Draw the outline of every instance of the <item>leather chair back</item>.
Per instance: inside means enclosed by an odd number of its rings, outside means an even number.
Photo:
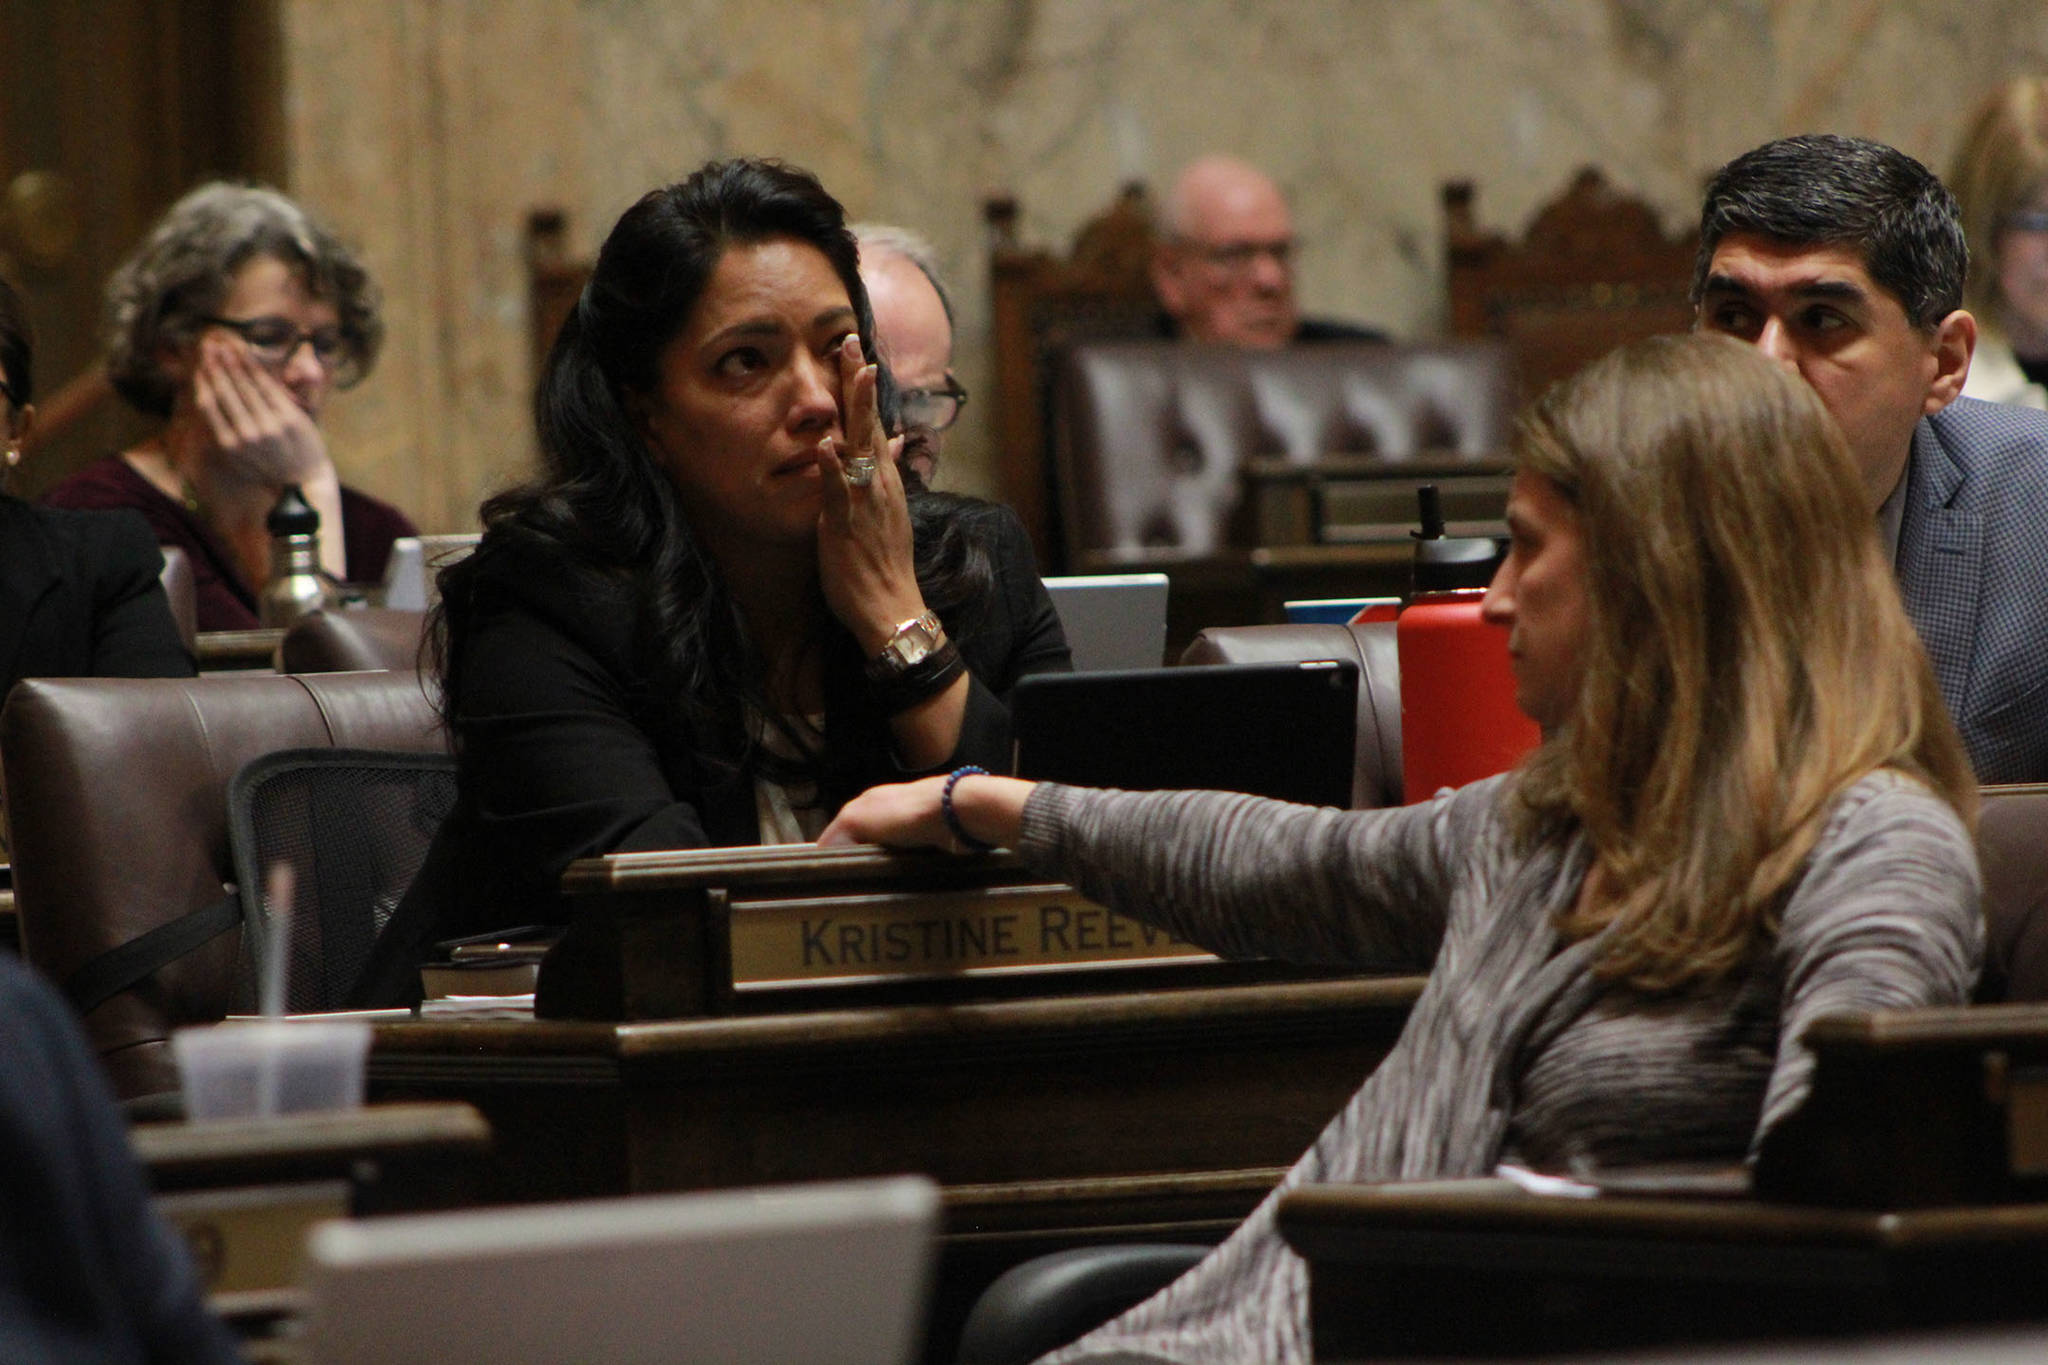
[[[1300,624],[1209,628],[1201,632],[1182,655],[1182,664],[1281,662],[1333,659],[1354,662],[1359,667],[1358,716],[1352,805],[1355,810],[1397,806],[1402,802],[1399,663],[1394,622],[1375,622],[1359,625]]]
[[[1984,787],[1977,841],[1984,882],[1982,903],[1987,927],[1987,961],[1983,997],[1991,1000],[2048,1001],[2048,784]]]
[[[0,716],[0,763],[12,825],[15,886],[25,956],[60,985],[102,954],[221,898],[234,876],[227,829],[226,786],[244,762],[277,749],[329,746],[443,753],[446,740],[417,675],[409,671],[305,676],[252,675],[183,679],[37,679],[18,685]],[[176,1026],[220,1019],[236,1001],[239,933],[231,930],[90,1011],[84,1022],[119,1095],[130,1097],[173,1089],[177,1080],[166,1040]]]
[[[286,630],[280,649],[281,670],[292,674],[376,670],[418,670],[427,613],[415,610],[373,608],[341,611],[318,611],[301,618]]]
[[[196,606],[196,581],[189,559],[181,548],[173,546],[160,547],[164,565],[160,575],[175,626],[186,649],[196,653],[198,630]]]
[[[1497,461],[1505,450],[1513,408],[1513,380],[1505,348],[1486,342],[1425,346],[1319,344],[1266,352],[1152,341],[1095,343],[1075,347],[1066,358],[1055,388],[1055,448],[1070,571],[1089,572],[1101,564],[1162,550],[1197,556],[1252,542],[1241,473],[1247,460],[1263,457],[1305,466],[1331,455],[1373,456],[1393,467],[1417,458]]]

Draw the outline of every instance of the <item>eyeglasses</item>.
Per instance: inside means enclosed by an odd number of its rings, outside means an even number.
[[[1208,265],[1233,274],[1249,271],[1261,256],[1270,256],[1276,265],[1285,270],[1291,267],[1297,244],[1291,237],[1268,241],[1238,241],[1219,243],[1208,243],[1182,238],[1179,245]]]
[[[955,423],[968,397],[968,391],[949,373],[944,387],[935,389],[909,389],[902,391],[899,397],[901,415],[904,426],[924,426],[936,431],[944,431]]]
[[[267,316],[250,319],[233,319],[207,315],[202,322],[232,330],[246,342],[257,359],[266,365],[279,368],[285,366],[304,344],[311,344],[316,359],[334,376],[354,369],[355,360],[340,329],[329,326],[305,332],[283,317]]]
[[[2004,217],[2002,225],[2006,230],[2033,233],[2048,233],[2048,210],[2038,209],[2029,209],[2012,212]]]

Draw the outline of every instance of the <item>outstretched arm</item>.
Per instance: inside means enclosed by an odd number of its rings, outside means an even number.
[[[1480,784],[1447,798],[1398,811],[1348,812],[1305,807],[1232,793],[1097,791],[977,775],[960,777],[953,787],[954,830],[943,812],[944,777],[872,790],[847,805],[820,843],[878,842],[901,847],[959,848],[958,835],[1016,849],[1034,868],[1067,881],[1093,899],[1230,956],[1279,956],[1292,961],[1410,969],[1428,966],[1442,937],[1460,849],[1472,847],[1492,811],[1495,783]]]

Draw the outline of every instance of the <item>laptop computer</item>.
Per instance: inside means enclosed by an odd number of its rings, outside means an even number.
[[[1077,670],[1095,670],[1154,668],[1162,665],[1166,645],[1168,578],[1162,573],[1046,577],[1044,582],[1059,617]]]
[[[936,1185],[921,1176],[699,1194],[651,1196],[322,1223],[307,1240],[304,1359],[319,1365],[415,1361],[452,1365],[553,1365],[592,1361],[681,1365],[767,1361],[840,1365],[900,1365],[917,1358],[939,1203]]]
[[[1021,777],[1138,790],[1189,788],[1240,791],[1308,804],[1349,807],[1354,776],[1358,673],[1351,661],[1329,661],[1236,664],[1027,676],[1018,682],[1011,699],[1016,774]]]

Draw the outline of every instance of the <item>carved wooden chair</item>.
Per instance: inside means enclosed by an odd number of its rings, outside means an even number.
[[[1568,189],[1537,212],[1520,241],[1479,229],[1475,221],[1476,191],[1471,181],[1449,182],[1443,187],[1450,336],[1461,338],[1499,337],[1512,347],[1524,395],[1533,395],[1618,344],[1650,335],[1685,330],[1691,325],[1690,283],[1697,246],[1696,227],[1668,238],[1653,208],[1612,188],[1596,168],[1579,170]]]
[[[1064,554],[1047,432],[1052,376],[1059,358],[1079,342],[1155,335],[1160,310],[1149,280],[1149,266],[1154,240],[1153,214],[1145,187],[1135,182],[1124,187],[1114,205],[1080,229],[1068,256],[1020,245],[1017,234],[1018,204],[1009,196],[988,199],[984,211],[991,238],[991,335],[995,380],[994,433],[999,496],[1014,509],[1030,531],[1046,571],[1059,573]]]
[[[567,215],[563,209],[542,206],[528,213],[525,253],[528,272],[530,342],[534,375],[538,375],[557,334],[576,304],[593,268],[592,261],[571,259],[567,250]]]

